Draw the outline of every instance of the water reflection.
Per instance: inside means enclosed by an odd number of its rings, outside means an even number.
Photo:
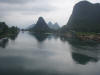
[[[91,40],[88,40],[84,41],[86,40],[81,40],[77,38],[68,38],[60,36],[60,38],[63,42],[67,41],[72,45],[76,47],[81,46],[92,46],[96,47],[99,43],[95,41]]]
[[[83,41],[77,38],[72,38],[60,37],[60,38],[63,42],[67,42],[65,41],[69,42],[69,43],[71,46],[72,57],[74,61],[80,64],[85,65],[89,63],[87,62],[98,62],[100,58],[100,50],[99,52],[100,48],[100,44],[97,42],[90,40],[92,41]]]
[[[86,41],[82,41],[75,38],[75,39],[63,37],[59,37],[54,35],[36,34],[31,34],[31,35],[25,32],[26,33],[21,33],[17,36],[19,37],[14,37],[14,43],[9,39],[8,38],[8,43],[7,48],[0,50],[0,74],[3,75],[92,75],[99,75],[100,73],[100,60],[99,62],[100,57],[99,44],[95,42],[92,43],[92,41],[87,43]],[[92,74],[93,72],[95,74]],[[97,72],[98,70],[98,74]],[[92,73],[91,72],[92,70]]]
[[[0,42],[0,47],[5,48],[6,48],[7,45],[9,41],[8,38],[3,38],[5,39],[1,39]]]
[[[0,40],[0,47],[2,48],[6,48],[9,43],[9,40],[16,40],[16,39],[18,35],[19,34],[14,34],[16,35],[13,35],[8,38],[8,37],[1,39]]]
[[[89,63],[87,62],[98,62],[99,59],[97,58],[90,57],[86,55],[76,53],[72,52],[72,56],[73,60],[79,64],[85,65]]]
[[[48,34],[44,34],[34,33],[30,33],[32,36],[36,38],[36,41],[37,39],[40,43],[41,42],[45,41],[48,37],[49,35]]]
[[[11,36],[10,37],[11,40],[15,40],[17,38],[18,34],[15,34]]]
[[[90,40],[92,41],[84,41],[76,38],[72,38],[60,37],[60,38],[63,42],[67,42],[65,41],[69,42],[69,43],[72,47],[73,50],[78,50],[83,51],[81,50],[87,51],[85,50],[90,51],[88,50],[92,51],[96,51],[95,52],[99,50],[100,50],[100,44],[98,42],[94,41]]]

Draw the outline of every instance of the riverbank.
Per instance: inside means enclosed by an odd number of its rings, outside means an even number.
[[[89,40],[100,41],[100,33],[98,33],[90,32],[92,33],[88,32],[85,33],[81,32],[77,32],[76,34],[77,38],[81,39],[82,40]]]
[[[59,35],[67,38],[77,38],[81,40],[87,41],[87,40],[100,41],[100,33],[88,32],[73,32],[75,33],[71,32],[66,32],[68,33],[63,33],[62,35],[62,33]]]

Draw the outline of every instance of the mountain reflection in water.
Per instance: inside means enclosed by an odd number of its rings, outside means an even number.
[[[92,41],[85,41],[79,40],[75,38],[72,39],[72,38],[61,37],[53,34],[30,34],[29,32],[25,32],[23,33],[21,32],[18,34],[19,35],[11,38],[13,39],[9,38],[5,40],[0,41],[0,74],[3,75],[99,75],[100,73],[100,60],[99,62],[100,56],[100,44]]]
[[[46,34],[42,34],[38,33],[39,34],[35,33],[30,33],[31,35],[37,39],[37,41],[41,42],[45,41],[48,37],[50,35]]]
[[[79,64],[85,65],[89,62],[98,62],[99,59],[97,58],[95,58],[84,55],[76,53],[73,53],[72,51],[72,56],[73,60]]]

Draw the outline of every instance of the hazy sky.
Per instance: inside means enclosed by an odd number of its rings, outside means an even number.
[[[52,23],[58,22],[60,25],[61,26],[66,24],[72,12],[73,6],[78,2],[82,0],[0,0],[0,21],[5,21],[7,24],[12,26],[13,25],[21,27],[26,27],[32,24],[32,23],[36,23],[36,22],[38,18],[38,17],[43,16],[46,21],[46,22],[50,21],[54,22]],[[100,4],[100,0],[87,0],[93,3],[97,3],[98,1]]]

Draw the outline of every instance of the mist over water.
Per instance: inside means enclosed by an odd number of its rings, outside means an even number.
[[[73,40],[69,38],[60,37],[52,34],[48,35],[47,34],[42,35],[38,34],[31,34],[28,32],[20,32],[18,36],[14,37],[12,37],[13,39],[4,40],[0,41],[0,74],[3,75],[98,75],[100,74],[99,69],[100,71],[100,60],[99,62],[100,57],[100,53],[99,48],[100,50],[100,44],[93,42],[90,44],[86,43],[88,42],[83,42],[79,40],[77,41],[73,39]]]

